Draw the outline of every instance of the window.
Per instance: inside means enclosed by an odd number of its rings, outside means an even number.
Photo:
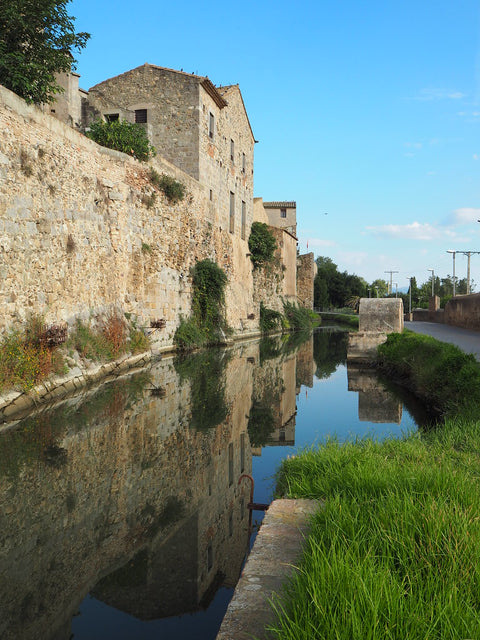
[[[119,114],[117,113],[114,113],[110,114],[105,114],[105,118],[106,122],[110,123],[111,122],[118,121],[119,119]]]
[[[215,125],[215,118],[214,114],[210,112],[209,115],[209,135],[210,139],[213,139],[214,137]]]
[[[280,217],[282,218],[286,218],[287,216],[287,214],[286,209],[281,209],[280,212]]]
[[[242,202],[241,215],[241,237],[244,241],[246,237],[246,204],[243,200]]]
[[[210,201],[213,201],[213,192],[211,188],[209,192],[209,197]]]
[[[139,110],[135,110],[135,123],[147,123],[147,109],[137,109]]]
[[[242,153],[242,173],[246,174],[246,157],[245,153]]]
[[[235,221],[235,194],[232,192],[230,192],[230,214],[229,229],[230,233],[234,233]]]
[[[229,485],[230,487],[233,483],[233,443],[230,443],[228,449],[228,456],[229,476]]]
[[[235,145],[234,141],[235,140],[231,139],[230,144],[230,154],[231,162],[234,163]]]

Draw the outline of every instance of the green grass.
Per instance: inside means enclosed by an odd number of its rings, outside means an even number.
[[[378,442],[368,439],[342,444],[334,439],[283,462],[277,477],[277,495],[320,499],[324,505],[315,516],[299,570],[275,604],[277,618],[271,630],[274,638],[288,639],[382,640],[386,639],[433,640],[480,638],[480,429],[477,364],[448,345],[405,334],[391,340],[382,354],[394,371],[394,360],[407,380],[415,379],[423,391],[433,394],[432,385],[441,386],[435,395],[437,401],[443,392],[443,421],[431,432]],[[450,373],[454,363],[460,382],[453,382]]]
[[[438,341],[433,338],[407,331],[400,334],[392,334],[388,336],[387,342],[379,347],[379,365],[387,374],[408,387],[428,405],[443,415],[453,415],[459,411],[468,411],[471,416],[472,410],[476,416],[480,418],[480,365],[472,355],[466,354],[456,346]]]
[[[273,637],[285,639],[316,638],[341,640],[399,638],[417,639],[480,638],[480,478],[480,425],[451,420],[442,430],[426,438],[413,435],[406,439],[377,443],[369,440],[341,445],[333,440],[316,451],[311,450],[284,462],[279,476],[278,491],[291,497],[313,497],[325,500],[325,507],[316,515],[299,572],[286,589],[286,599],[276,606],[280,614]]]

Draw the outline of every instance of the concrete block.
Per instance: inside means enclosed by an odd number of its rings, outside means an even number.
[[[359,313],[359,331],[364,332],[376,332],[385,333],[399,332],[403,331],[404,325],[404,320],[403,301],[399,298],[363,298],[360,300]]]

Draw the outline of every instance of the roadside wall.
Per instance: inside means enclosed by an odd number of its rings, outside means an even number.
[[[445,323],[451,325],[476,330],[480,330],[480,293],[462,296],[458,296],[452,299],[446,304],[444,313],[445,319]]]
[[[180,203],[171,206],[161,192],[148,201],[154,190],[149,180],[149,167],[123,154],[102,148],[51,116],[30,105],[0,86],[0,290],[0,332],[23,321],[29,312],[43,315],[47,323],[65,321],[71,324],[79,317],[85,319],[119,308],[136,316],[139,326],[148,326],[153,319],[165,318],[166,328],[154,332],[157,347],[170,346],[181,316],[190,313],[191,280],[189,270],[197,260],[210,258],[226,271],[229,281],[226,294],[227,320],[237,333],[248,333],[258,328],[258,314],[253,299],[253,280],[247,242],[220,227],[218,211],[204,186],[158,156],[151,164],[160,172],[168,173],[186,185],[188,196]]]

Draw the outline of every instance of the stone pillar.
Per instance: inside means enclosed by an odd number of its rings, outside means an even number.
[[[434,295],[429,298],[429,312],[435,312],[439,310],[440,308],[440,298],[438,295]]]

